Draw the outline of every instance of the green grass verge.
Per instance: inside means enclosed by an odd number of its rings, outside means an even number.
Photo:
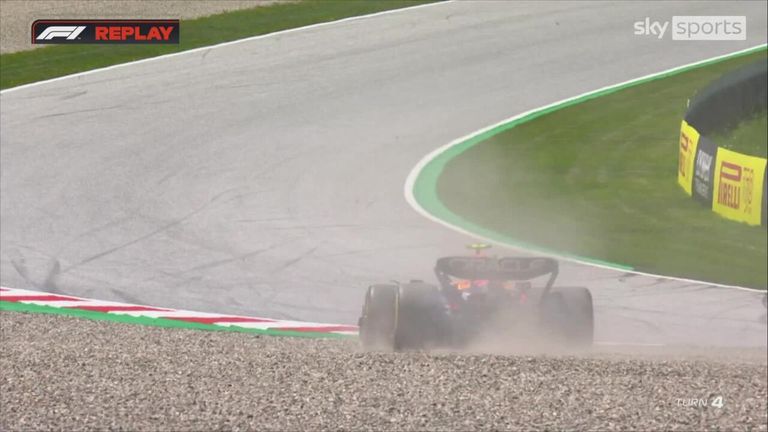
[[[727,133],[715,135],[712,139],[721,146],[740,153],[764,158],[768,157],[768,113],[764,112],[762,114],[741,123],[735,128]]]
[[[232,326],[224,326],[187,322],[160,318],[138,317],[127,315],[100,312],[38,305],[13,302],[0,301],[0,311],[9,311],[29,313],[37,313],[61,315],[87,319],[109,321],[122,323],[171,328],[179,328],[197,330],[249,333],[272,336],[282,336],[312,338],[328,338],[343,339],[355,337],[339,334],[312,332],[303,332],[257,329]]]
[[[425,179],[423,184],[436,183],[438,202],[433,207],[454,219],[451,223],[478,228],[470,230],[495,238],[512,239],[519,245],[535,245],[540,249],[616,263],[642,271],[761,288],[765,288],[768,279],[766,247],[768,236],[765,228],[753,227],[726,220],[685,195],[676,180],[679,127],[685,111],[685,101],[699,89],[725,72],[766,57],[766,51],[762,49],[756,53],[718,62],[593,97],[528,118],[495,135],[489,133],[457,147],[435,179]],[[419,179],[415,189],[417,200],[428,203],[429,198],[419,194]]]
[[[0,55],[0,88],[4,89],[33,82],[141,59],[283,30],[350,17],[433,2],[434,0],[307,0],[295,3],[284,3],[231,12],[190,20],[185,20],[181,22],[180,45],[85,45],[51,46],[34,50]]]

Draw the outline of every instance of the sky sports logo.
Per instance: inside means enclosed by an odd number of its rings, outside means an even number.
[[[180,30],[179,20],[171,19],[157,19],[155,20],[38,20],[33,23],[31,29],[31,44],[179,44]]]
[[[672,40],[683,41],[741,41],[746,40],[747,32],[746,16],[672,16],[671,27],[669,21],[652,21],[648,16],[642,21],[634,22],[634,34],[640,36],[653,36],[662,40],[667,32],[671,30]]]

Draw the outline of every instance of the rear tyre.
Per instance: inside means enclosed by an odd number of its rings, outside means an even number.
[[[359,320],[359,335],[363,348],[367,350],[386,350],[390,351],[396,349],[395,334],[397,328],[398,300],[398,285],[372,285],[367,290],[364,303],[362,316]]]
[[[411,349],[415,350],[433,347],[441,344],[445,336],[443,333],[446,329],[445,309],[442,301],[442,297],[437,287],[432,285],[418,282],[400,285],[398,294],[399,300],[398,318],[395,342],[396,349]]]
[[[594,318],[592,297],[590,291],[583,287],[574,287],[572,288],[560,288],[552,289],[542,303],[542,310],[543,326],[557,342],[569,347],[578,348],[592,347],[594,335]]]

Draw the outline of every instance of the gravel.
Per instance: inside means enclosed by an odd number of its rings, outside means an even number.
[[[190,19],[234,10],[250,8],[275,2],[276,0],[259,0],[185,1],[131,0],[82,0],[76,1],[64,0],[31,1],[23,0],[1,0],[0,5],[0,54],[43,47],[30,44],[30,26],[37,19],[116,18],[135,19],[168,18]]]
[[[354,341],[264,337],[248,334],[155,328],[56,316],[1,312],[0,430],[243,430],[518,430],[522,429],[679,430],[768,430],[766,412],[766,353],[761,351],[721,351],[713,358],[708,350],[676,350],[655,348],[562,355],[528,355],[392,353],[361,353]],[[717,394],[723,396],[724,408],[690,406],[690,399],[707,398],[709,405]]]

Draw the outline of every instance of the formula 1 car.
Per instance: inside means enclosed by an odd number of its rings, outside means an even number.
[[[401,350],[439,348],[464,348],[482,336],[522,335],[528,338],[579,348],[591,346],[593,341],[593,305],[590,291],[582,287],[553,287],[559,269],[558,262],[552,258],[508,257],[499,258],[486,256],[481,252],[489,246],[482,243],[468,246],[476,252],[470,256],[453,256],[438,258],[434,270],[440,285],[433,285],[416,279],[405,283],[378,284],[368,287],[359,323],[360,340],[365,349]],[[534,280],[546,277],[542,286],[534,286]]]

